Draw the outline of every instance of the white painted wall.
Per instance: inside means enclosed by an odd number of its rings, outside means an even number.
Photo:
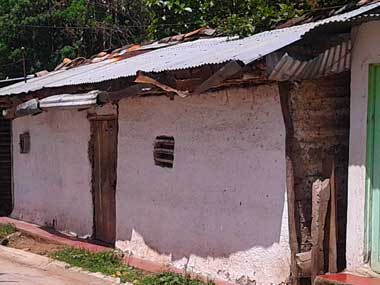
[[[202,96],[194,96],[183,99],[177,97],[172,101],[165,97],[135,98],[121,101],[119,107],[119,144],[117,196],[117,231],[118,247],[136,256],[164,263],[170,263],[181,268],[187,266],[189,271],[206,274],[213,278],[235,281],[244,284],[279,284],[288,278],[290,258],[286,197],[285,129],[281,112],[277,86],[266,86],[256,89],[232,89]],[[169,135],[175,137],[175,160],[173,169],[165,169],[153,164],[153,142],[157,135]]]
[[[119,144],[117,196],[117,229],[118,247],[149,260],[170,264],[215,278],[233,281],[244,284],[279,284],[286,281],[289,275],[290,256],[286,200],[285,153],[285,130],[280,107],[277,86],[266,86],[255,89],[236,89],[183,99],[177,97],[172,101],[165,97],[135,98],[121,101],[119,108]],[[51,224],[55,218],[58,230],[68,230],[82,234],[92,234],[91,170],[88,155],[88,142],[90,138],[90,125],[86,113],[114,113],[117,109],[108,107],[85,112],[56,110],[36,116],[16,119],[13,124],[14,162],[14,193],[15,207],[13,217],[43,225]],[[174,169],[166,169],[153,165],[153,141],[157,135],[173,135],[176,141]],[[31,137],[31,153],[19,154],[19,134],[29,130]]]
[[[380,22],[377,21],[364,24],[353,30],[354,43],[353,50],[351,78],[351,112],[349,173],[348,192],[348,211],[347,234],[347,269],[350,271],[361,271],[364,265],[365,249],[365,179],[366,145],[367,115],[368,91],[368,76],[369,64],[374,63],[380,63]]]
[[[69,230],[83,235],[92,233],[92,200],[90,184],[91,178],[91,170],[88,155],[88,143],[90,136],[90,124],[86,117],[86,112],[70,111],[62,111],[58,110],[45,113],[32,117],[30,116],[16,119],[13,123],[13,148],[14,170],[14,209],[12,217],[32,222],[41,225],[52,225],[54,218],[58,230]],[[21,154],[19,147],[19,134],[29,130],[31,139],[31,151],[27,154]]]

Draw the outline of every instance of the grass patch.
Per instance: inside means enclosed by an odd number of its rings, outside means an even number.
[[[188,276],[183,276],[178,274],[172,273],[160,273],[156,274],[152,274],[145,276],[145,277],[140,284],[149,285],[184,285],[214,285],[214,282],[210,281],[206,283],[203,282],[199,280],[189,278]]]
[[[16,227],[15,229],[14,225],[10,224],[1,224],[0,227],[0,239],[2,239],[6,237],[11,234],[16,232]]]
[[[100,272],[106,275],[120,278],[122,282],[130,282],[137,285],[213,285],[214,283],[210,281],[207,284],[199,280],[195,280],[178,274],[170,273],[165,273],[149,274],[140,270],[127,266],[123,264],[120,256],[110,251],[95,253],[85,250],[79,249],[67,248],[56,252],[51,255],[52,258],[65,262],[73,266],[82,268],[91,272]]]

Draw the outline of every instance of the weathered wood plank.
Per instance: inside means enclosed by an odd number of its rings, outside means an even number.
[[[329,224],[330,222],[329,233],[329,273],[338,273],[337,264],[337,193],[336,189],[335,168],[335,159],[332,162],[332,168],[330,182],[331,189],[330,210],[330,219]]]
[[[304,252],[296,254],[296,260],[299,271],[299,275],[303,277],[311,277],[311,251],[307,251],[309,252]]]
[[[242,71],[243,66],[238,62],[236,61],[231,61],[225,65],[217,71],[210,77],[206,80],[198,87],[195,89],[194,94],[200,94],[220,84],[225,80],[230,78],[235,75],[239,72]]]
[[[164,84],[153,78],[149,76],[143,72],[138,72],[137,75],[136,79],[133,81],[136,83],[146,84],[150,84],[159,88],[169,93],[174,93],[183,98],[188,96],[189,95],[187,91],[181,91],[174,88],[168,85]]]
[[[133,96],[139,96],[151,93],[155,91],[156,90],[155,86],[154,86],[150,84],[135,84],[120,90],[109,92],[103,92],[99,94],[98,99],[100,103],[104,103],[115,102],[121,100],[121,99]]]
[[[312,196],[312,223],[311,228],[312,244],[311,270],[311,274],[312,282],[315,280],[316,276],[324,273],[324,252],[323,247],[325,226],[330,197],[330,181],[331,180],[327,179],[323,181],[319,180],[313,183]]]
[[[287,195],[288,217],[289,236],[291,253],[291,274],[290,279],[293,285],[299,285],[299,278],[301,277],[299,273],[299,269],[297,265],[296,256],[299,252],[299,248],[297,230],[296,201],[295,192],[294,171],[294,167],[292,157],[292,139],[294,135],[294,131],[292,119],[290,112],[289,103],[289,94],[291,86],[290,82],[279,83],[279,91],[281,107],[286,131],[286,172],[287,176],[286,180],[287,186]]]

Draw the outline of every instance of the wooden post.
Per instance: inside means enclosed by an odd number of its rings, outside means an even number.
[[[313,283],[317,275],[324,273],[324,257],[323,246],[325,226],[327,212],[329,204],[330,196],[330,180],[326,178],[323,182],[319,180],[313,183],[312,202],[312,219],[311,232],[312,240],[311,267],[311,273],[312,283]]]
[[[24,80],[25,84],[27,81],[26,67],[25,52],[25,48],[23,47],[21,47],[22,53],[23,70]]]
[[[297,228],[298,222],[297,216],[294,177],[294,168],[292,156],[293,151],[292,148],[292,142],[294,135],[294,130],[290,108],[290,96],[291,82],[279,82],[278,85],[279,90],[281,107],[286,131],[286,162],[287,184],[287,194],[288,216],[289,235],[291,254],[291,272],[290,279],[293,285],[298,285],[300,276],[298,267],[296,257],[299,252],[298,236],[298,232]]]
[[[331,193],[330,206],[330,212],[329,243],[329,273],[337,273],[338,269],[337,268],[337,195],[336,190],[335,167],[335,162],[333,159],[332,164],[332,168],[330,180]]]
[[[288,222],[290,239],[291,257],[291,262],[292,284],[297,285],[299,284],[299,271],[297,265],[296,256],[298,252],[297,228],[295,216],[296,208],[295,202],[294,181],[294,172],[293,165],[291,160],[288,156],[286,160],[287,164],[287,190],[288,212]]]
[[[331,190],[329,207],[328,212],[328,220],[326,225],[326,229],[325,236],[326,239],[324,243],[325,245],[324,249],[329,252],[325,257],[325,262],[327,262],[325,269],[330,273],[337,273],[338,270],[337,265],[337,202],[336,179],[335,175],[336,171],[335,159],[334,156],[329,155],[323,158],[323,176],[330,179],[330,190]]]

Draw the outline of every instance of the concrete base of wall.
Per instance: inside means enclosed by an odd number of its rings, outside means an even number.
[[[20,231],[45,240],[75,248],[89,250],[87,251],[97,252],[113,250],[110,248],[90,243],[84,240],[66,237],[62,236],[61,232],[47,231],[39,226],[34,224],[6,217],[0,217],[0,224],[12,224]],[[124,263],[135,268],[154,273],[165,272],[170,272],[186,275],[188,274],[193,278],[201,279],[207,282],[207,278],[201,275],[194,274],[190,274],[189,273],[174,267],[146,260],[132,256],[125,256],[123,260]],[[218,280],[213,280],[216,285],[237,285],[234,283]]]

